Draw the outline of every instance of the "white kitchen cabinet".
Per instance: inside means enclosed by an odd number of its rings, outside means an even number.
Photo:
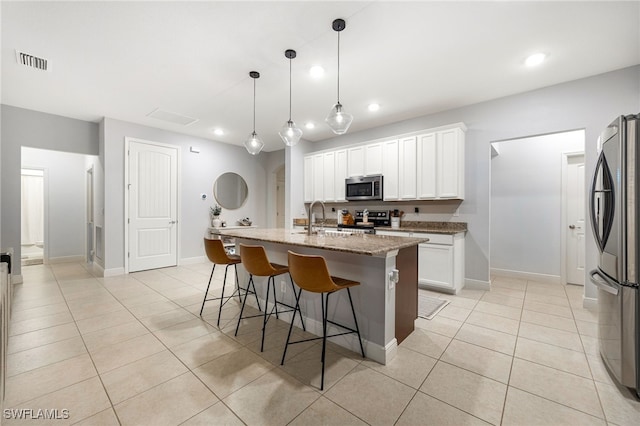
[[[399,175],[398,179],[399,191],[399,199],[404,200],[417,199],[417,180],[416,173],[417,169],[416,154],[416,136],[412,137],[406,137],[399,140],[399,158],[398,165]]]
[[[348,149],[347,164],[348,177],[359,176],[364,175],[365,150],[364,146],[356,146]]]
[[[336,200],[336,187],[335,182],[336,178],[335,171],[335,152],[324,152],[323,159],[323,201],[328,202],[332,202]]]
[[[335,197],[337,202],[342,202],[346,201],[345,196],[345,180],[348,176],[347,150],[346,149],[335,151]]]
[[[324,154],[316,154],[313,158],[313,200],[323,200],[324,194]]]
[[[384,160],[382,163],[383,187],[383,200],[388,201],[399,200],[399,161],[398,140],[390,140],[382,143],[382,157]]]
[[[461,127],[456,127],[418,136],[417,153],[417,184],[418,199],[464,199],[464,133]]]
[[[303,177],[304,181],[303,180],[304,195],[303,193],[304,202],[312,202],[314,194],[314,186],[313,163],[313,156],[309,155],[304,157],[303,169],[304,175]]]
[[[382,143],[374,143],[374,144],[365,145],[364,175],[368,176],[373,175],[379,175],[383,173],[383,168]]]
[[[429,233],[377,230],[375,234],[380,235],[429,238],[429,242],[418,245],[418,283],[422,287],[453,294],[457,294],[464,286],[464,233],[460,232],[452,235],[448,234],[435,234]]]

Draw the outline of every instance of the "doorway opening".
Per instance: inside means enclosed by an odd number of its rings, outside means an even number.
[[[569,204],[564,201],[572,199],[571,206],[581,206],[575,213],[576,217],[584,214],[586,188],[583,177],[579,178],[578,160],[582,157],[582,173],[584,169],[584,157],[585,135],[584,129],[508,140],[493,142],[491,160],[490,262],[492,274],[555,283],[567,283],[568,240],[571,236],[565,228],[572,224],[584,231],[584,221],[580,224],[578,219],[568,219]],[[574,242],[583,244],[582,248],[576,246],[574,257],[577,265],[584,265],[584,239],[577,235]],[[573,174],[572,195],[567,197],[567,173],[571,169]],[[576,168],[568,169],[568,158],[575,162]]]
[[[21,262],[22,266],[38,265],[44,263],[45,232],[44,228],[45,220],[45,210],[44,173],[44,169],[26,168],[21,168]]]

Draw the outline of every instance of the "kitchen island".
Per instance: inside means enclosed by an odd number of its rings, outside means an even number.
[[[218,229],[217,234],[235,238],[237,243],[264,245],[271,262],[287,265],[287,250],[303,254],[320,255],[326,259],[331,274],[362,283],[352,291],[353,300],[367,358],[385,364],[395,356],[398,344],[412,332],[417,314],[417,299],[418,245],[429,239],[356,234],[350,235],[343,234],[309,235],[300,231],[283,229]],[[319,295],[304,292],[300,304],[308,331],[317,335],[322,335],[321,308]],[[347,296],[338,291],[330,308],[334,320],[348,325],[353,323]],[[290,304],[295,302],[289,284],[283,285],[281,281],[289,279],[282,275],[277,281],[278,300]],[[330,339],[336,343],[357,352],[359,347],[355,335],[345,335]],[[260,280],[254,277],[259,293],[263,295],[266,288],[266,279]],[[240,283],[246,283],[248,279],[246,272],[239,266]],[[281,320],[290,321],[291,313],[281,315]],[[394,283],[393,272],[397,271],[398,281]]]

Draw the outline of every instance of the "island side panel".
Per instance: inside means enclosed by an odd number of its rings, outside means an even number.
[[[395,354],[396,346],[394,332],[395,291],[386,291],[388,273],[395,267],[395,257],[377,257],[260,241],[242,238],[237,238],[236,242],[264,246],[270,261],[287,266],[287,251],[291,250],[297,253],[322,256],[326,259],[331,275],[359,281],[361,285],[351,289],[354,306],[367,357],[382,363],[388,362]],[[307,330],[315,335],[322,335],[322,314],[319,294],[303,292],[300,303]],[[329,318],[337,322],[353,328],[353,319],[346,290],[341,290],[330,296]],[[276,289],[278,300],[293,305],[295,301],[291,289],[288,275],[276,276]],[[359,353],[356,334],[334,337],[332,341]],[[254,277],[259,297],[263,302],[266,289],[266,278]],[[242,287],[247,282],[248,276],[240,264],[238,269]],[[289,322],[292,313],[280,314],[280,319]],[[329,334],[343,331],[330,326]],[[281,293],[281,283],[286,280],[286,291]],[[252,303],[250,297],[246,303]],[[299,320],[295,325],[300,326]]]
[[[396,267],[399,272],[399,281],[396,285],[395,310],[395,334],[398,345],[414,331],[415,320],[417,319],[418,311],[418,248],[415,246],[400,250],[396,258]]]

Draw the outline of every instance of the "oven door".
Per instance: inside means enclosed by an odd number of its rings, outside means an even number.
[[[602,134],[599,141],[602,147],[597,163],[591,189],[590,204],[591,222],[595,238],[600,254],[599,266],[601,271],[617,282],[623,280],[621,256],[622,252],[620,231],[622,210],[621,199],[621,136],[619,119],[608,127]]]

